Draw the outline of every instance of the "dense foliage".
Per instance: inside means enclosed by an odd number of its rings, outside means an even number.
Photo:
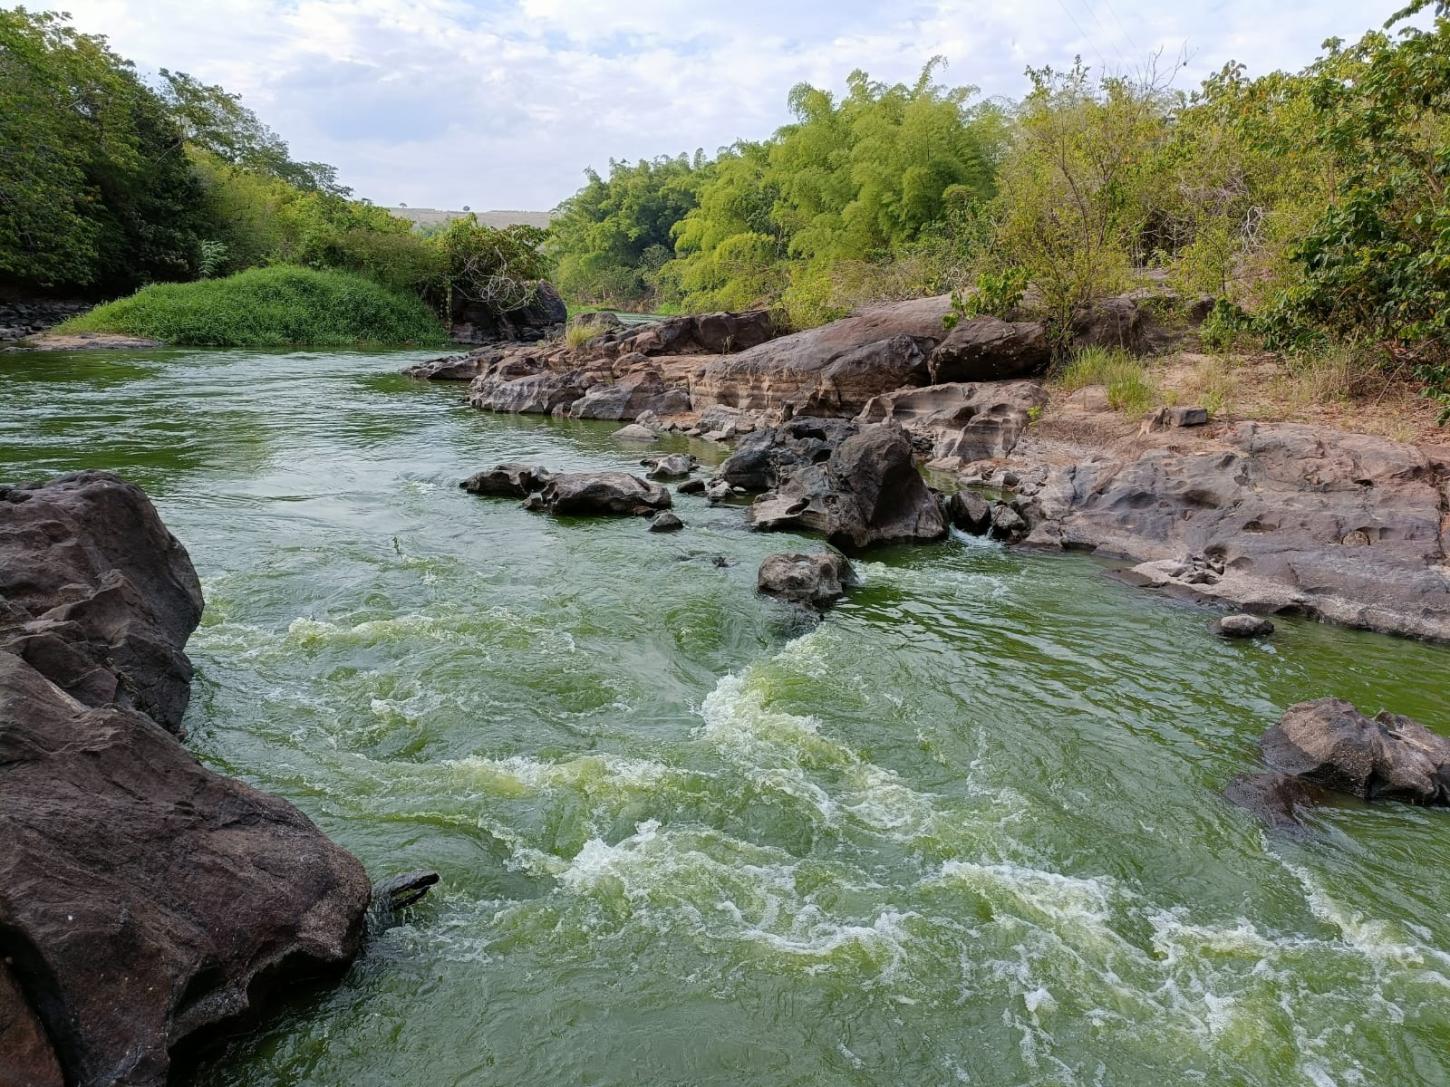
[[[62,326],[63,331],[107,331],[151,338],[178,345],[249,347],[396,345],[438,345],[445,339],[440,325],[422,301],[387,290],[369,279],[349,273],[283,266],[245,271],[225,278],[188,283],[153,284],[130,296],[96,308]]]
[[[98,37],[77,33],[61,15],[0,9],[0,285],[112,297],[148,283],[223,276],[258,267],[291,266],[356,273],[411,301],[420,297],[442,317],[455,298],[487,301],[507,310],[530,301],[534,283],[550,271],[539,252],[543,234],[530,228],[490,229],[468,218],[428,234],[364,201],[354,200],[327,164],[295,161],[285,142],[231,93],[163,68],[159,88],[150,87]],[[159,298],[214,298],[205,291],[193,295],[148,295],[151,309]]]

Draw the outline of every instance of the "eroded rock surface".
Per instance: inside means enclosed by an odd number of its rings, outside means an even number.
[[[856,582],[855,574],[848,560],[837,551],[814,553],[782,553],[769,556],[762,562],[757,574],[757,592],[824,611],[844,596],[847,588]]]
[[[649,482],[625,472],[599,472],[595,473],[567,473],[550,476],[540,491],[525,502],[527,508],[544,510],[559,515],[586,516],[640,516],[670,508],[672,503],[669,491],[661,485]]]
[[[1013,451],[1035,412],[1047,405],[1047,391],[1037,382],[1017,381],[1013,382],[951,383],[888,392],[869,401],[858,417],[861,423],[892,422],[925,440],[936,468],[955,469],[979,460],[1005,457]]]
[[[930,355],[930,379],[934,383],[999,381],[1044,372],[1052,358],[1045,327],[1039,321],[1005,321],[988,315],[960,320]]]
[[[793,470],[776,489],[759,497],[750,509],[750,524],[760,530],[802,529],[819,532],[837,546],[860,549],[875,544],[933,540],[946,536],[947,526],[941,508],[916,469],[911,443],[901,429],[890,425],[874,425],[853,434],[836,446],[823,461]]]
[[[1299,424],[1241,423],[1187,451],[1170,446],[1151,448],[1137,456],[1102,455],[1075,464],[1042,469],[1022,479],[1019,505],[1032,525],[1029,543],[1098,550],[1139,562],[1133,573],[1142,584],[1243,606],[1256,613],[1300,613],[1368,629],[1450,640],[1450,519],[1447,483],[1421,449],[1385,439]]]
[[[0,1070],[27,1083],[164,1085],[174,1045],[242,1012],[300,975],[340,969],[352,958],[362,937],[370,890],[364,869],[290,804],[203,768],[177,741],[191,673],[183,648],[201,613],[201,593],[189,559],[140,490],[107,473],[88,472],[0,494],[0,843]]]

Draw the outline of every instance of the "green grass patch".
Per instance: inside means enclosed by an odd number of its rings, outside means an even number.
[[[448,339],[443,325],[418,298],[392,292],[366,278],[349,273],[279,266],[253,269],[221,279],[147,286],[133,295],[96,308],[59,326],[61,332],[109,332],[152,338],[177,346],[251,347],[441,346]]]
[[[1140,414],[1152,408],[1161,398],[1160,391],[1141,361],[1124,350],[1092,347],[1077,351],[1056,375],[1056,383],[1069,393],[1094,385],[1104,385],[1109,403],[1113,409],[1129,414]]]

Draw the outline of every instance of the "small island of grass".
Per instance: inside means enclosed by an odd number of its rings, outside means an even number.
[[[438,346],[448,340],[444,326],[421,299],[392,291],[363,276],[341,271],[318,271],[293,265],[250,269],[224,278],[182,283],[158,283],[65,322],[57,331],[64,333],[115,333],[158,340],[177,346],[265,348],[269,347]]]

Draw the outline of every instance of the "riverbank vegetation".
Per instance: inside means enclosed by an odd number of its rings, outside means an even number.
[[[1078,306],[1150,282],[1169,285],[1182,299],[1213,302],[1205,337],[1210,346],[1258,346],[1296,357],[1352,357],[1357,368],[1417,379],[1450,409],[1450,205],[1445,186],[1450,129],[1450,22],[1418,3],[1353,44],[1330,40],[1320,58],[1299,72],[1254,76],[1230,62],[1191,92],[1172,88],[1172,70],[1126,76],[1094,73],[1081,64],[1028,70],[1029,91],[1016,105],[979,101],[972,88],[941,86],[934,62],[913,85],[883,85],[855,72],[843,97],[803,85],[790,94],[795,121],[764,141],[741,141],[710,159],[702,155],[612,166],[562,206],[551,244],[568,296],[591,302],[646,309],[774,306],[794,325],[819,324],[868,301],[957,290],[964,312],[1008,312],[1025,304],[1063,334]]]
[[[107,299],[153,283],[203,281],[259,268],[294,267],[362,276],[390,294],[399,313],[416,311],[420,301],[435,313],[434,339],[457,302],[482,300],[503,307],[527,304],[534,282],[549,270],[538,249],[543,233],[527,226],[496,230],[466,218],[427,233],[351,194],[327,164],[295,160],[286,143],[231,93],[164,68],[153,86],[100,38],[77,31],[63,15],[0,9],[0,197],[0,289]],[[199,331],[190,299],[253,303],[257,284],[300,286],[304,278],[286,275],[240,280],[241,287],[190,292],[152,291],[132,308],[105,312],[158,321],[161,305],[177,304],[177,326]],[[296,289],[289,306],[330,297],[328,290]],[[337,314],[317,312],[304,323],[320,330],[335,328]],[[342,293],[349,299],[378,299],[358,288]],[[216,328],[230,328],[231,315],[222,314]],[[356,338],[370,339],[371,325]]]
[[[385,288],[363,276],[348,272],[284,266],[252,269],[223,278],[186,283],[153,284],[128,297],[98,307],[60,326],[60,332],[112,332],[159,340],[173,345],[261,348],[299,346],[442,345],[447,341],[439,321],[419,299]]]

